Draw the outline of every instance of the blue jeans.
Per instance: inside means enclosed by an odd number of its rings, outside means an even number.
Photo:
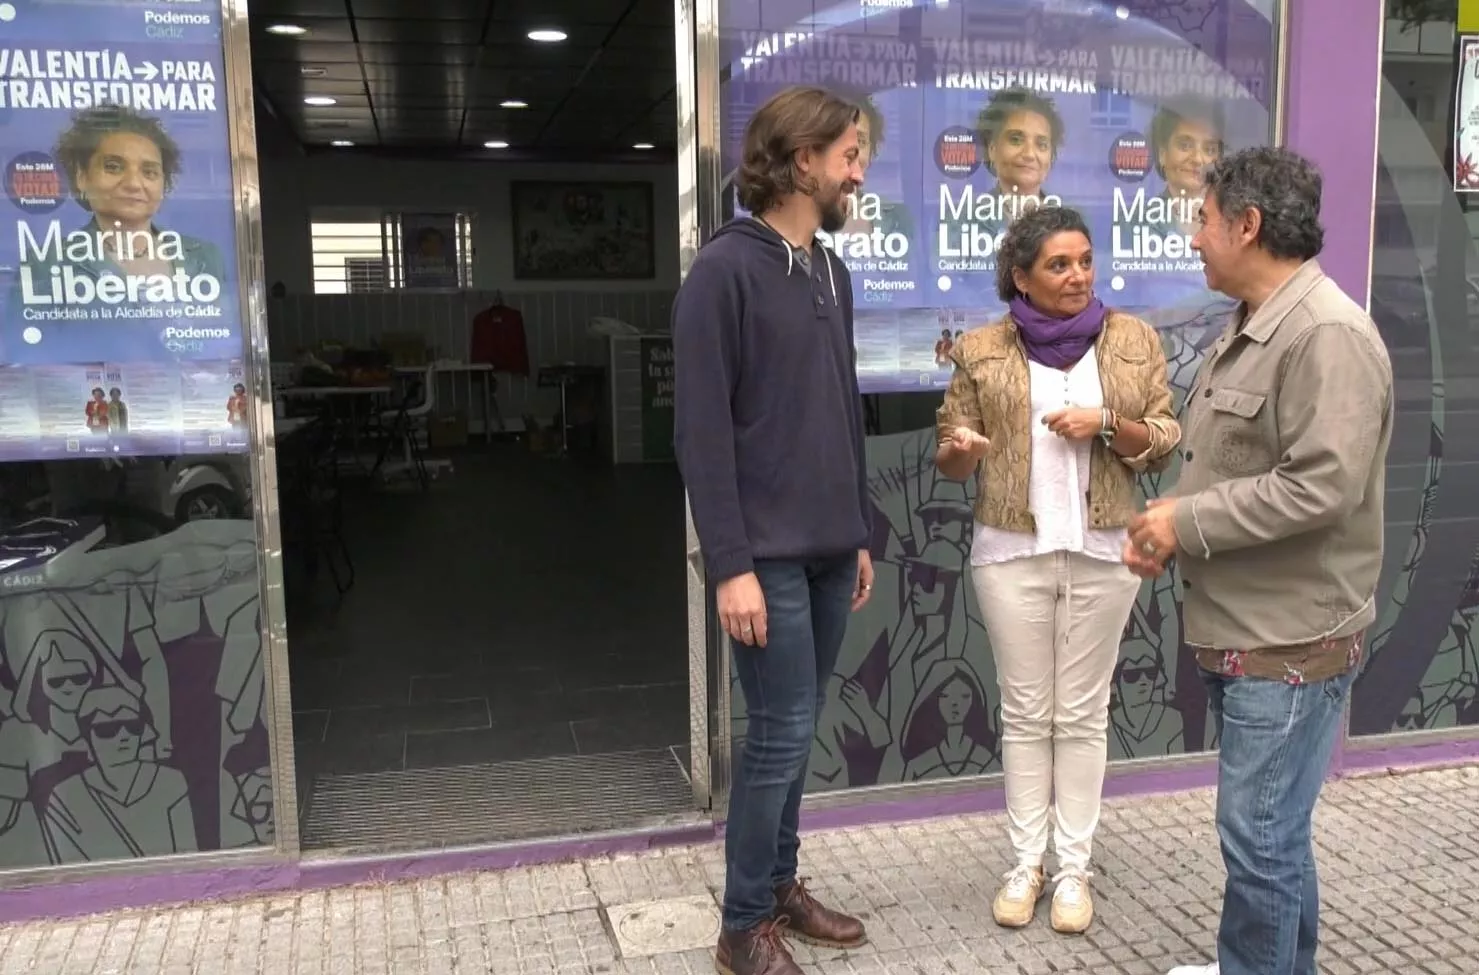
[[[774,888],[797,878],[799,813],[809,757],[828,679],[832,675],[848,621],[857,580],[857,554],[843,556],[807,561],[780,560],[756,562],[755,569],[767,604],[767,647],[761,648],[732,643],[734,667],[744,694],[748,725],[742,755],[736,765],[729,804],[726,839],[726,881],[722,925],[730,931],[746,930],[769,918],[775,907]]]
[[[1220,736],[1219,773],[1216,819],[1227,876],[1217,947],[1220,975],[1317,975],[1319,890],[1312,844],[1312,816],[1338,736],[1353,672],[1325,681],[1296,685],[1274,680],[1216,675],[1201,673],[1209,692],[1209,705]]]

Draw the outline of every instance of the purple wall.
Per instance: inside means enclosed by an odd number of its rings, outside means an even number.
[[[1372,229],[1371,208],[1374,191],[1381,43],[1385,0],[1284,0],[1289,11],[1289,51],[1285,95],[1286,146],[1313,160],[1322,169],[1324,184],[1322,215],[1326,231],[1322,268],[1352,297],[1365,306],[1368,294]]]

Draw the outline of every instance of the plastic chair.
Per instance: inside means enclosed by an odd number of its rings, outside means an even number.
[[[430,417],[434,414],[436,397],[436,370],[434,364],[427,366],[421,380],[421,402],[411,405],[414,393],[398,409],[382,411],[379,417],[382,427],[389,424],[392,438],[400,438],[403,450],[403,459],[377,465],[382,477],[388,479],[396,473],[412,473],[425,489],[440,472],[452,470],[452,460],[444,458],[425,458],[419,439],[426,435],[428,449]]]
[[[355,585],[355,566],[348,546],[338,452],[342,431],[331,423],[316,422],[300,434],[279,444],[279,492],[284,554],[298,561],[309,579],[316,577],[320,568],[326,568],[337,593],[341,598]]]

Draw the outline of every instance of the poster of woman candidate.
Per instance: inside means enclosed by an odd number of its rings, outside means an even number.
[[[188,429],[182,397],[201,382],[201,365],[220,373],[220,403],[232,396],[244,350],[236,255],[234,200],[219,6],[118,0],[13,0],[0,4],[0,157],[6,192],[0,224],[0,423],[8,428],[2,450],[8,459],[74,454],[246,449],[245,431],[221,414],[205,429]],[[56,400],[96,373],[116,377],[93,416],[73,425],[81,410]],[[119,423],[121,396],[126,388],[128,423]]]
[[[996,295],[996,250],[1014,218],[1038,206],[1072,206],[1082,211],[1094,233],[1099,292],[1106,302],[1166,325],[1204,319],[1220,298],[1208,290],[1192,242],[1200,210],[1203,169],[1227,150],[1271,142],[1277,34],[1267,0],[1195,0],[1174,4],[1132,0],[850,0],[727,0],[721,6],[721,109],[723,170],[735,172],[745,122],[761,103],[789,84],[818,84],[855,99],[861,107],[860,133],[886,123],[852,210],[858,228],[827,238],[853,271],[860,386],[866,393],[943,388],[950,376],[948,351],[958,332],[987,323],[1004,310]]]

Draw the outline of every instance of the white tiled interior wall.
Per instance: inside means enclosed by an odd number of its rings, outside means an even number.
[[[497,292],[471,291],[457,293],[354,295],[292,295],[269,302],[269,337],[273,361],[290,361],[301,350],[327,341],[368,348],[387,333],[420,332],[436,357],[464,361],[468,358],[472,318],[496,302]],[[606,340],[588,333],[593,317],[615,318],[648,331],[667,328],[674,293],[667,289],[641,291],[526,291],[502,293],[502,302],[523,314],[531,368],[529,378],[499,375],[497,403],[505,420],[531,415],[545,422],[558,411],[558,390],[537,388],[538,367],[566,363],[606,365]],[[480,429],[481,396],[467,375],[445,375],[437,395],[441,407],[467,410],[474,429]]]
[[[485,161],[382,158],[340,153],[301,153],[289,145],[261,158],[264,257],[267,284],[282,284],[288,296],[269,302],[269,333],[273,360],[291,360],[300,349],[327,340],[365,347],[387,332],[422,332],[438,357],[466,360],[472,317],[494,303],[495,289],[501,290],[504,304],[523,312],[533,375],[527,379],[499,376],[498,404],[505,420],[531,414],[545,422],[557,412],[558,390],[539,390],[534,382],[540,365],[605,363],[605,342],[586,333],[593,316],[613,317],[645,329],[667,327],[673,295],[679,283],[677,182],[674,164],[574,165]],[[526,282],[514,279],[511,236],[511,182],[518,180],[648,181],[653,187],[655,277],[645,281]],[[310,221],[314,219],[373,220],[384,210],[455,210],[473,217],[473,291],[447,294],[313,295]],[[467,374],[443,375],[438,393],[439,408],[466,409],[474,430],[480,427],[481,394]]]

